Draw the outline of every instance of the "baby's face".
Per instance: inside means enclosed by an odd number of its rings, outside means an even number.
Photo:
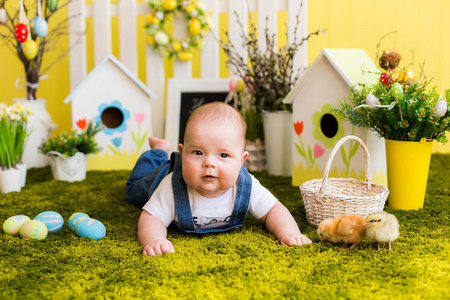
[[[212,126],[208,126],[199,121],[197,124],[193,124],[186,133],[184,140],[184,145],[180,144],[179,149],[182,155],[182,169],[183,177],[187,185],[197,190],[202,196],[210,198],[217,197],[234,185],[238,178],[239,172],[241,167],[248,156],[248,152],[243,151],[244,142],[238,126],[233,124],[220,124]]]

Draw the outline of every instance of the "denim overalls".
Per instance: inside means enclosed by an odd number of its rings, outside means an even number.
[[[161,181],[172,171],[172,182],[176,213],[178,218],[179,229],[185,232],[192,233],[200,233],[221,232],[226,231],[244,224],[249,205],[252,183],[252,179],[244,166],[240,169],[238,185],[235,202],[230,220],[228,224],[219,228],[196,229],[194,224],[188,196],[186,184],[182,177],[182,172],[181,155],[177,152],[172,153],[170,160],[167,160],[167,153],[158,149],[152,149],[142,154],[131,173],[126,185],[126,198],[132,204],[141,207],[146,203],[158,186]]]

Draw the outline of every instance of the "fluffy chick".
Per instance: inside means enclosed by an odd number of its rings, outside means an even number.
[[[391,242],[399,237],[399,225],[398,221],[394,215],[383,212],[374,213],[370,214],[366,217],[366,235],[368,239],[374,240],[378,242],[378,250],[381,250],[380,243],[388,243],[389,245],[388,249],[391,250]]]
[[[339,216],[338,217],[326,219],[321,222],[317,230],[317,233],[321,242],[324,240],[328,240],[334,243],[343,242],[345,243],[344,247],[347,247],[348,244],[353,244],[347,249],[351,249],[357,245],[365,235],[366,230],[365,225],[366,220],[363,216],[352,214],[347,215]]]

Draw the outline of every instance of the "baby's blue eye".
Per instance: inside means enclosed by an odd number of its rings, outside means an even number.
[[[202,155],[202,152],[197,150],[193,152],[195,153],[193,154],[198,155]]]
[[[221,153],[221,155],[219,155],[223,158],[225,158],[229,157],[229,155],[225,153]]]

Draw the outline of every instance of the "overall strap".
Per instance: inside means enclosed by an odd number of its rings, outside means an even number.
[[[171,165],[173,171],[172,180],[172,186],[175,204],[176,213],[178,218],[179,228],[187,232],[195,232],[195,226],[193,221],[187,189],[186,183],[183,179],[182,175],[182,171],[181,154],[178,152],[174,152],[171,157]]]

